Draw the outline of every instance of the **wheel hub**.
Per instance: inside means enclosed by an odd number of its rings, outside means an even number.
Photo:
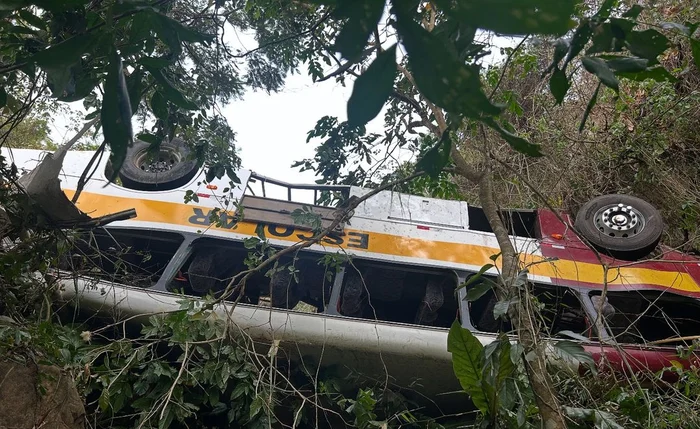
[[[602,208],[597,211],[594,217],[594,221],[597,229],[602,233],[612,237],[621,238],[628,238],[637,235],[644,228],[645,222],[644,217],[639,210],[630,205],[625,205],[621,203],[615,205],[610,205]]]
[[[143,171],[154,173],[162,173],[171,170],[180,160],[178,155],[172,151],[160,149],[162,150],[157,155],[151,155],[146,151],[136,158],[136,165]]]

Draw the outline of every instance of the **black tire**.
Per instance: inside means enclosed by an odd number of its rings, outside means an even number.
[[[119,173],[120,178],[123,186],[130,189],[150,191],[175,189],[188,183],[198,172],[197,161],[188,159],[190,152],[183,140],[176,138],[169,142],[163,142],[160,147],[160,151],[155,162],[150,162],[148,151],[151,144],[138,140],[128,149],[125,160]]]
[[[575,221],[575,227],[581,235],[600,251],[614,257],[629,260],[635,260],[646,256],[654,250],[662,235],[664,228],[663,220],[658,210],[644,200],[629,195],[614,194],[597,197],[588,202],[578,211]],[[616,217],[621,223],[615,222]]]
[[[300,299],[298,295],[297,288],[298,287],[291,273],[286,266],[279,270],[272,275],[270,282],[271,305],[275,308],[279,308],[292,309],[299,303]]]

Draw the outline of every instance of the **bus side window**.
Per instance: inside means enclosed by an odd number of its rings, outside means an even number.
[[[166,267],[174,256],[184,239],[181,234],[159,231],[120,228],[116,229],[106,229],[102,228],[78,236],[75,240],[69,255],[62,259],[61,268],[69,271],[99,278],[108,281],[128,285],[142,287],[150,287],[156,284]]]
[[[246,279],[244,293],[239,302],[267,307],[281,308],[306,312],[323,312],[328,302],[336,271],[322,264],[320,254],[309,252],[299,252],[292,258],[282,258],[277,265],[271,263],[269,272],[256,272]],[[170,284],[168,289],[191,295],[202,296],[210,293],[218,297],[225,292],[230,293],[226,300],[236,300],[239,294],[238,284],[248,267],[246,263],[249,251],[239,241],[204,238],[193,242],[191,254]]]
[[[695,299],[666,292],[662,293],[651,291],[609,291],[606,295],[606,302],[603,307],[603,311],[605,318],[605,324],[611,335],[620,343],[635,343],[642,344],[652,341],[664,340],[664,344],[671,345],[677,345],[685,343],[680,339],[686,337],[693,338],[700,330],[700,321],[697,316],[700,311],[700,302]],[[600,307],[600,291],[591,293],[591,299],[597,298],[594,307],[597,312]]]
[[[458,315],[458,307],[455,292],[457,284],[456,274],[448,271],[442,272],[391,264],[382,264],[356,260],[345,269],[338,311],[341,315],[365,319],[448,328]]]
[[[542,330],[548,335],[555,335],[562,331],[570,331],[588,337],[590,330],[588,322],[577,291],[565,287],[550,285],[534,284],[530,289],[532,293],[531,298],[537,301],[541,306],[539,322]],[[469,303],[469,314],[472,325],[478,330],[484,332],[509,332],[513,330],[512,322],[501,318],[495,319],[494,310],[498,301],[492,288],[478,299]],[[473,288],[485,281],[495,282],[494,278],[484,277],[485,278],[474,283],[469,288]]]

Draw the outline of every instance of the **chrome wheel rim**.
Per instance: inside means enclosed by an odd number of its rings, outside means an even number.
[[[157,154],[153,155],[146,151],[143,152],[136,157],[135,162],[136,166],[143,171],[154,173],[162,173],[171,170],[175,165],[181,161],[180,156],[177,152],[162,147]]]
[[[639,210],[632,206],[619,203],[615,205],[609,205],[601,208],[595,213],[594,220],[595,226],[601,233],[614,238],[629,238],[637,235],[644,229],[645,223],[645,217]]]

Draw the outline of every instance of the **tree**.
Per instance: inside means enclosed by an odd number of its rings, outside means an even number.
[[[337,163],[328,162],[328,153],[353,151],[367,157],[368,142],[361,129],[352,133],[379,113],[386,100],[391,100],[390,109],[385,117],[387,128],[385,144],[406,145],[405,135],[420,125],[429,131],[424,138],[433,139],[415,166],[436,177],[450,161],[452,171],[477,187],[479,199],[501,248],[501,281],[496,289],[501,302],[512,303],[510,313],[521,343],[532,358],[525,363],[545,427],[567,427],[547,372],[542,349],[538,345],[538,329],[529,311],[522,307],[528,300],[528,292],[520,296],[517,278],[522,268],[498,210],[493,190],[492,169],[497,155],[492,146],[494,133],[518,152],[531,156],[541,155],[539,146],[515,135],[500,106],[492,103],[503,76],[495,78],[488,96],[476,62],[484,53],[484,46],[474,42],[475,31],[480,28],[506,34],[529,34],[561,36],[571,30],[571,38],[560,38],[555,41],[553,59],[545,71],[549,78],[549,88],[558,105],[564,101],[573,81],[584,71],[593,75],[597,85],[582,113],[579,130],[583,129],[604,87],[620,92],[620,79],[665,81],[674,79],[657,60],[670,46],[667,37],[655,28],[636,29],[642,6],[625,7],[614,1],[605,1],[596,9],[585,8],[577,10],[578,26],[569,26],[578,2],[541,3],[529,2],[505,6],[486,2],[455,4],[440,1],[417,4],[413,2],[392,1],[387,27],[395,32],[383,40],[376,25],[381,16],[383,2],[368,2],[363,13],[337,8],[351,18],[338,35],[335,48],[349,61],[337,71],[351,70],[358,53],[374,49],[377,57],[357,78],[348,107],[348,122],[339,124],[324,118],[311,136],[329,137],[319,146],[317,158],[298,163],[304,169],[316,169],[324,178],[347,182],[366,181],[370,175],[360,168],[341,176]],[[677,27],[694,47],[700,43],[693,37],[698,24]],[[396,45],[384,49],[387,39],[392,43],[397,38],[406,50],[405,56],[395,63]],[[475,165],[464,157],[462,150],[470,150],[484,160]],[[538,5],[548,12],[540,15],[536,12]],[[695,62],[700,62],[696,47]],[[355,48],[348,46],[352,37]]]
[[[47,120],[42,118],[32,117],[25,117],[15,128],[11,134],[9,134],[4,144],[8,147],[16,148],[39,149],[55,149],[56,147],[50,138]]]
[[[484,31],[503,35],[556,37],[552,60],[546,69],[551,94],[558,104],[572,96],[570,84],[583,75],[596,80],[596,88],[581,113],[580,128],[584,128],[599,97],[608,89],[620,93],[620,78],[668,80],[673,77],[659,64],[658,57],[668,49],[668,38],[657,28],[638,29],[642,7],[609,0],[596,7],[575,0],[481,1],[461,2],[392,0],[387,4],[384,0],[291,2],[283,6],[267,0],[253,1],[180,2],[176,1],[89,2],[74,0],[67,2],[34,1],[30,6],[12,3],[2,10],[5,19],[0,39],[9,52],[0,68],[6,101],[18,100],[19,88],[30,88],[2,127],[13,127],[30,113],[35,102],[50,94],[59,101],[84,101],[88,126],[100,126],[104,136],[103,150],[108,144],[116,176],[133,136],[132,117],[135,112],[155,124],[137,135],[154,146],[176,135],[199,135],[196,153],[209,163],[209,173],[220,177],[238,163],[226,146],[232,135],[216,107],[250,87],[273,91],[282,87],[284,76],[305,63],[311,76],[317,79],[356,77],[348,108],[348,120],[342,123],[333,118],[323,118],[309,136],[325,138],[314,159],[301,161],[299,167],[316,170],[326,181],[369,184],[378,166],[367,169],[360,161],[372,162],[378,148],[399,147],[419,153],[415,169],[435,179],[451,174],[461,177],[478,190],[479,200],[501,247],[498,298],[506,305],[523,349],[519,359],[524,363],[544,425],[548,428],[566,428],[565,416],[546,368],[538,327],[527,305],[528,289],[522,285],[523,267],[498,211],[492,176],[498,156],[494,142],[504,142],[516,152],[532,157],[542,156],[542,147],[520,136],[497,99],[503,76],[497,77],[489,86],[484,81],[480,62],[489,47],[476,39]],[[220,40],[228,25],[255,31],[260,47],[244,53],[235,53]],[[687,39],[699,63],[700,42],[695,37],[697,23],[668,25]],[[385,136],[365,135],[364,125],[380,113],[388,100]],[[480,156],[477,163],[464,157],[466,149]],[[323,64],[337,64],[336,70],[325,75]],[[245,62],[245,72],[236,72],[237,59]],[[347,172],[348,163],[359,160],[358,167]],[[219,145],[206,144],[213,135]]]

